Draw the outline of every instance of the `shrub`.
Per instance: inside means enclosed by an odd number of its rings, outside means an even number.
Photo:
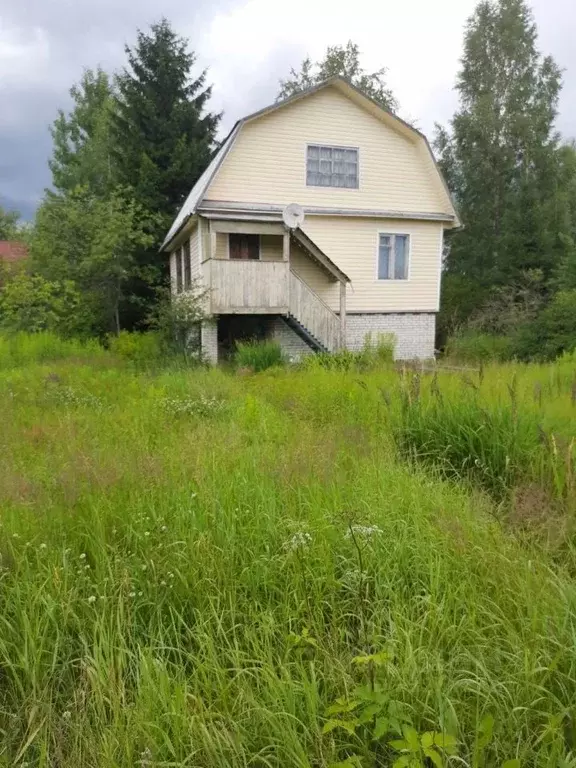
[[[143,366],[158,363],[162,357],[162,345],[159,333],[153,332],[134,332],[122,331],[117,335],[108,337],[108,345],[111,352],[117,356],[138,366]]]
[[[5,330],[12,332],[25,332],[34,333],[44,331],[51,331],[66,335],[72,335],[78,328],[78,320],[82,317],[80,296],[74,284],[70,281],[49,281],[38,275],[31,275],[23,270],[13,274],[2,287],[0,294],[0,326]]]
[[[545,309],[541,311],[534,321],[523,326],[519,331],[514,340],[514,353],[521,360],[553,360],[564,353],[576,349],[576,290],[559,292]]]
[[[446,347],[446,356],[468,362],[476,362],[503,361],[511,358],[512,346],[512,341],[509,337],[486,333],[471,331],[467,331],[449,338]]]
[[[159,301],[153,313],[149,318],[150,327],[156,330],[164,347],[174,354],[182,356],[188,361],[200,361],[200,329],[202,321],[206,318],[204,303],[206,292],[198,283],[194,283],[190,289],[185,293],[177,295],[171,295],[170,291],[161,290],[158,297]]]
[[[265,370],[272,367],[282,365],[284,360],[279,342],[269,341],[248,341],[246,342],[238,342],[236,346],[235,361],[238,367],[245,368],[249,368],[257,372]]]

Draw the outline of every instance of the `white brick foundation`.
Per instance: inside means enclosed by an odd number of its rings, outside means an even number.
[[[283,353],[295,362],[304,356],[314,353],[311,347],[279,316],[274,316],[271,322],[270,333],[270,338],[276,341],[280,344]]]
[[[218,326],[216,320],[206,320],[202,322],[201,329],[201,352],[204,360],[211,365],[216,365],[218,362]]]
[[[435,314],[419,313],[387,313],[383,314],[347,314],[347,347],[352,350],[358,350],[362,348],[367,334],[371,333],[375,341],[378,333],[387,334],[394,334],[396,339],[395,358],[400,360],[427,359],[434,357],[435,341]]]

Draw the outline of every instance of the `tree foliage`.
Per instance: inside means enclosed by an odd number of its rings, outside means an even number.
[[[22,228],[19,223],[20,215],[18,211],[7,211],[0,205],[0,240],[17,240],[21,238],[22,234]]]
[[[220,116],[206,110],[211,91],[206,85],[206,72],[190,77],[196,59],[184,39],[177,36],[165,19],[146,32],[138,32],[135,48],[127,47],[128,67],[114,78],[101,70],[86,70],[80,82],[71,89],[72,109],[66,113],[61,110],[52,128],[53,154],[50,164],[55,192],[48,191],[38,213],[32,245],[32,265],[45,280],[72,279],[83,296],[82,308],[87,327],[99,334],[145,326],[156,301],[159,287],[167,283],[167,258],[157,251],[166,229],[209,160]]]
[[[299,70],[291,69],[289,76],[284,80],[280,80],[279,100],[286,98],[315,85],[331,77],[339,75],[343,77],[385,108],[393,112],[398,112],[398,103],[391,90],[386,83],[387,68],[382,68],[374,72],[368,72],[362,67],[360,59],[361,55],[358,45],[349,40],[346,45],[329,46],[323,59],[313,63],[309,56],[303,60]]]
[[[115,181],[115,170],[111,132],[114,103],[111,79],[102,69],[85,71],[79,84],[74,85],[70,91],[73,102],[73,109],[67,114],[61,109],[51,129],[53,144],[53,154],[49,164],[52,173],[53,185],[61,194],[73,192],[77,187],[88,187],[94,195],[103,197],[113,188]]]
[[[118,75],[114,125],[116,160],[120,182],[132,188],[141,206],[161,214],[157,230],[157,238],[164,234],[192,187],[207,165],[214,147],[220,115],[206,111],[212,88],[206,85],[206,70],[193,79],[191,73],[197,58],[188,48],[187,41],[175,34],[167,20],[152,25],[149,33],[139,32],[135,48],[126,47],[129,67]]]
[[[138,203],[118,188],[106,198],[95,197],[89,187],[79,187],[66,195],[49,195],[38,212],[34,235],[31,245],[32,264],[39,274],[49,279],[72,279],[84,296],[84,309],[89,318],[87,322],[95,333],[118,332],[123,325],[124,314],[131,314],[131,303],[135,300],[129,289],[136,278],[148,283],[156,280],[156,275],[151,276],[138,268],[135,255],[138,248],[149,246],[152,239],[149,213]]]
[[[32,275],[25,271],[16,272],[3,284],[0,294],[0,329],[11,332],[31,332],[52,331],[64,335],[70,335],[78,331],[78,310],[82,299],[71,280],[49,281],[38,275]]]
[[[447,262],[448,275],[458,275],[475,298],[471,311],[485,300],[493,288],[515,282],[528,270],[540,270],[543,276],[542,287],[544,291],[559,262],[564,260],[572,246],[570,211],[564,188],[557,183],[562,176],[563,158],[554,128],[562,74],[553,60],[540,54],[537,47],[537,31],[531,13],[524,0],[482,0],[466,26],[462,67],[455,86],[461,103],[448,129],[437,130],[436,145],[441,164],[457,203],[464,226],[451,237]]]

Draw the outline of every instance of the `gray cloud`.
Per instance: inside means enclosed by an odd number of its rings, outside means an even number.
[[[0,104],[7,105],[0,109],[0,205],[19,210],[25,217],[30,217],[50,182],[50,174],[47,162],[51,149],[49,129],[59,109],[70,106],[69,88],[81,78],[84,68],[100,66],[109,71],[118,69],[125,64],[124,45],[134,43],[137,28],[145,29],[162,16],[169,18],[177,31],[184,26],[201,30],[214,13],[224,11],[234,0],[197,0],[193,5],[176,0],[141,0],[137,3],[127,0],[25,0],[0,6]]]
[[[211,65],[210,80],[214,82],[213,108],[225,111],[222,128],[227,131],[237,118],[262,106],[274,99],[279,78],[303,58],[319,30],[296,27],[295,40],[286,35],[266,46],[269,37],[266,28],[253,30],[249,40],[238,39],[247,30],[227,30],[235,50],[228,56],[228,42],[210,37],[211,24],[219,17],[246,4],[247,0],[196,0],[192,3],[175,0],[12,0],[0,0],[0,204],[20,210],[27,217],[31,216],[50,180],[47,162],[51,149],[49,128],[59,109],[70,105],[68,89],[81,78],[83,69],[100,65],[109,71],[117,69],[125,63],[124,45],[134,43],[137,28],[145,29],[162,16],[169,18],[176,30],[190,39],[191,47],[199,52],[199,66]],[[565,71],[565,82],[558,125],[565,136],[576,136],[576,51],[573,45],[573,30],[576,23],[576,4],[571,0],[533,0],[542,51],[553,54]],[[428,97],[421,100],[421,114],[411,114],[425,130],[430,130],[434,120],[446,121],[456,102],[449,85],[441,78],[429,84]],[[309,0],[310,8],[324,4],[334,12],[325,19],[333,21],[341,13],[343,22],[330,28],[328,42],[344,42],[348,34],[354,37],[364,22],[359,18],[353,31],[348,31],[345,0]],[[443,32],[442,14],[449,14],[463,2],[472,7],[472,0],[442,0],[438,4],[438,32]],[[271,6],[276,3],[279,11],[288,7],[283,0],[266,0]],[[410,0],[416,13],[422,0]],[[393,66],[382,50],[383,63]]]

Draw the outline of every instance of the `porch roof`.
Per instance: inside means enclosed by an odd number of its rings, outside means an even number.
[[[256,226],[265,222],[280,226],[290,233],[291,240],[296,243],[336,281],[343,283],[350,283],[350,279],[310,237],[299,227],[288,230],[282,220],[282,216],[277,213],[245,214],[211,211],[202,211],[201,217],[217,221],[236,221],[244,223],[252,223]]]
[[[303,230],[299,228],[290,230],[291,239],[296,242],[304,250],[337,281],[343,283],[347,283],[351,282],[350,278],[323,252]]]

